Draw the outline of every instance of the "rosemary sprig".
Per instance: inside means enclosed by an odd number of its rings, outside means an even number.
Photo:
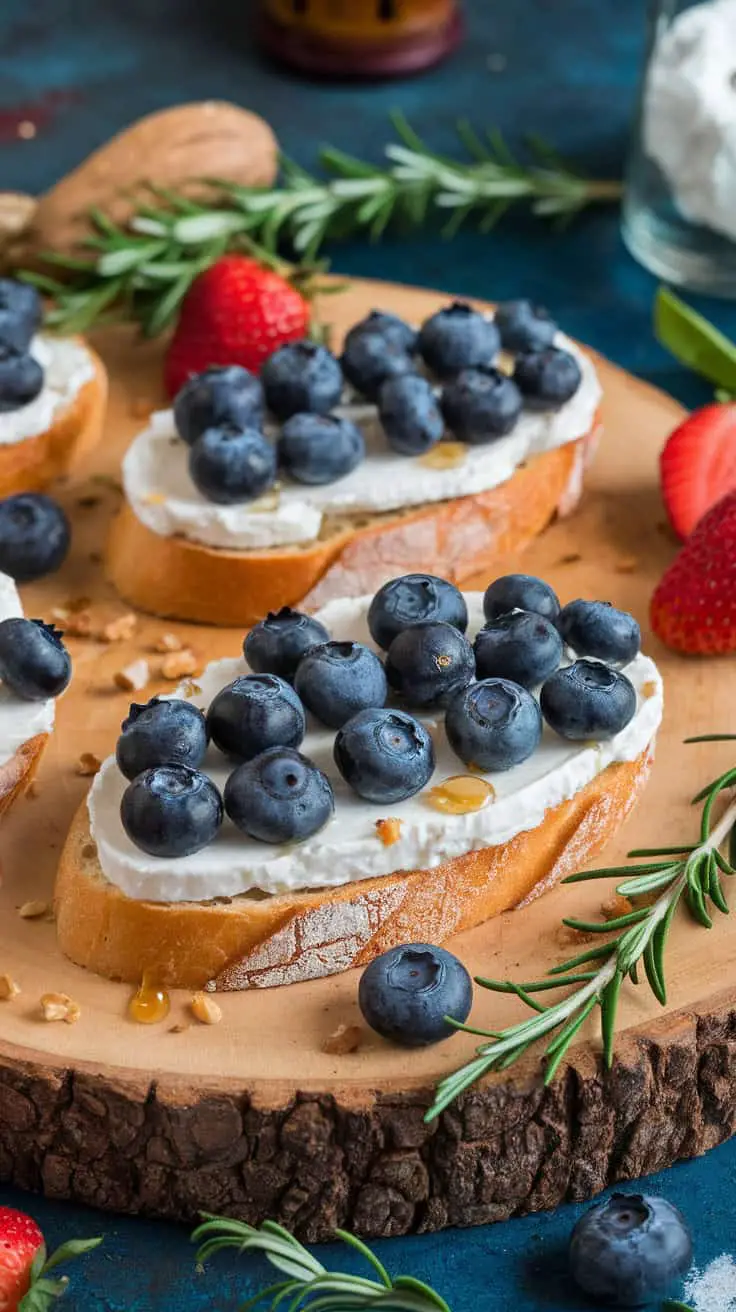
[[[605,941],[576,955],[549,970],[546,978],[523,983],[477,978],[478,985],[496,992],[513,993],[534,1010],[535,1016],[497,1032],[456,1025],[491,1041],[478,1046],[476,1057],[440,1082],[425,1119],[430,1122],[485,1074],[512,1066],[534,1042],[546,1039],[544,1084],[550,1083],[582,1026],[596,1008],[600,1009],[604,1065],[612,1065],[615,1023],[623,981],[639,982],[638,967],[642,963],[648,984],[660,1004],[666,1004],[665,949],[673,918],[682,900],[694,919],[706,929],[712,926],[711,907],[728,914],[721,877],[736,874],[736,802],[731,803],[717,824],[712,825],[712,810],[722,792],[736,787],[736,768],[732,768],[710,783],[692,801],[703,804],[698,844],[691,847],[650,849],[630,854],[655,858],[647,863],[582,872],[562,881],[571,884],[591,879],[627,876],[617,887],[617,892],[632,901],[647,899],[631,912],[610,920],[590,921],[566,918],[563,924],[587,933],[606,935]],[[561,1001],[545,1007],[536,1002],[533,994],[569,986],[573,989]],[[687,742],[736,740],[736,735],[710,735]],[[729,861],[719,851],[730,834]],[[584,969],[595,962],[595,969]]]
[[[376,1279],[330,1271],[283,1227],[272,1221],[265,1221],[257,1229],[241,1221],[204,1214],[204,1221],[194,1232],[191,1239],[198,1244],[197,1261],[202,1264],[221,1250],[234,1247],[241,1252],[261,1252],[276,1270],[287,1278],[264,1289],[242,1306],[240,1312],[267,1304],[269,1312],[361,1312],[374,1308],[381,1312],[450,1312],[449,1304],[426,1284],[412,1277],[402,1276],[392,1279],[381,1262],[364,1243],[348,1232],[337,1230],[335,1236],[359,1253],[372,1269]]]
[[[568,220],[588,204],[616,202],[622,192],[619,181],[591,181],[579,175],[540,137],[531,138],[526,161],[514,155],[496,130],[479,134],[464,121],[456,126],[468,159],[456,159],[432,152],[400,113],[391,118],[398,138],[385,148],[386,164],[378,167],[329,146],[320,153],[321,174],[313,174],[282,157],[280,184],[273,188],[244,188],[224,179],[209,180],[210,195],[198,202],[166,189],[151,187],[131,221],[123,228],[97,208],[89,214],[94,231],[85,244],[90,253],[74,258],[50,252],[41,255],[49,270],[20,272],[56,302],[48,322],[64,331],[84,331],[96,322],[114,317],[136,321],[148,337],[160,333],[174,318],[193,279],[227,251],[244,251],[272,263],[282,248],[295,252],[304,265],[292,273],[301,278],[313,272],[317,256],[328,239],[365,235],[377,241],[390,225],[406,230],[419,229],[434,216],[444,220],[443,233],[450,237],[472,216],[482,231],[489,231],[512,206],[525,202],[536,215]]]

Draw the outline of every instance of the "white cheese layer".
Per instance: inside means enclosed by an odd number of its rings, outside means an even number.
[[[53,700],[34,702],[21,699],[0,681],[0,766],[6,764],[15,754],[18,748],[38,734],[51,732],[54,723],[55,705]],[[23,610],[14,580],[0,572],[0,620],[23,616]]]
[[[324,829],[304,842],[279,848],[249,840],[227,818],[216,841],[198,853],[180,859],[154,858],[139,850],[125,834],[120,819],[120,802],[127,783],[110,756],[93,781],[88,800],[90,823],[104,875],[131,898],[164,902],[199,901],[257,890],[269,894],[339,885],[400,870],[427,869],[467,852],[500,844],[541,823],[547,810],[572,797],[612,762],[633,760],[652,745],[663,714],[662,680],[654,663],[640,654],[625,670],[639,694],[636,714],[623,731],[607,741],[582,745],[565,742],[545,726],[542,743],[530,759],[510,771],[486,776],[495,790],[495,799],[481,811],[462,815],[443,815],[430,807],[422,793],[393,806],[377,806],[361,800],[345,785],[332,760],[334,732],[311,720],[301,751],[329,775],[335,794],[335,815]],[[335,639],[356,639],[372,646],[365,619],[371,597],[334,600],[317,614]],[[221,688],[249,670],[243,658],[216,661],[207,667],[191,700],[204,711]],[[432,733],[436,754],[436,769],[429,788],[466,771],[447,743],[442,714],[421,717]],[[202,767],[222,790],[232,766],[212,747]],[[400,840],[386,847],[376,833],[376,821],[394,816],[401,821]],[[482,593],[467,594],[471,637],[483,626]]]
[[[80,342],[70,339],[37,335],[30,345],[30,353],[44,369],[44,382],[41,392],[32,402],[16,410],[0,414],[0,445],[11,445],[42,434],[50,428],[60,413],[73,402],[80,390],[94,375],[94,366],[90,354]]]
[[[123,461],[123,482],[127,500],[139,520],[159,536],[179,535],[211,547],[234,550],[269,549],[315,541],[326,516],[374,514],[472,495],[491,490],[511,478],[518,467],[532,456],[580,439],[591,430],[602,393],[592,361],[561,333],[556,342],[575,356],[582,369],[582,382],[575,396],[557,412],[523,412],[511,433],[484,446],[467,446],[462,461],[454,467],[438,468],[427,464],[422,457],[404,457],[390,450],[374,405],[346,404],[337,410],[357,422],[366,438],[367,458],[346,477],[317,488],[285,481],[256,502],[221,507],[203,496],[194,485],[188,472],[188,446],[177,438],[172,411],[155,413],[148,428],[134,440]]]

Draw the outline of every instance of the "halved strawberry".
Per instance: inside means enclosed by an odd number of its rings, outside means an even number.
[[[736,488],[736,403],[710,404],[694,412],[669,436],[660,456],[660,474],[663,499],[673,529],[683,539],[687,538],[705,513],[728,492]]]
[[[652,598],[650,616],[653,630],[666,645],[682,653],[709,655],[736,652],[736,491],[732,491],[708,511],[686,542],[658,585]]]

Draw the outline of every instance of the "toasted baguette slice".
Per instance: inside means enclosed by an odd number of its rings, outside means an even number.
[[[36,735],[20,746],[12,758],[0,767],[0,820],[17,800],[25,793],[37,772],[45,749],[50,736],[47,732]]]
[[[545,528],[556,513],[571,513],[580,497],[584,469],[599,434],[598,423],[585,438],[530,458],[508,481],[490,491],[409,510],[326,521],[320,539],[304,546],[258,552],[214,549],[177,536],[167,537],[154,533],[137,518],[127,502],[113,522],[107,544],[106,565],[109,578],[126,602],[138,609],[166,617],[227,626],[249,626],[284,604],[316,609],[335,597],[373,593],[391,577],[419,568],[461,585],[480,572],[495,573]]]
[[[210,984],[223,991],[289,984],[334,974],[364,964],[392,946],[415,940],[439,943],[502,912],[523,905],[581,866],[612,837],[635,803],[648,778],[652,757],[649,749],[631,762],[611,764],[571,799],[549,810],[541,824],[501,845],[467,853],[434,869],[405,871],[321,890],[265,897],[244,896],[205,903],[156,903],[131,900],[105,879],[89,831],[86,803],[77,813],[62,854],[56,888],[56,919],[60,947],[71,960],[104,976],[130,983],[137,983],[146,970],[163,986],[200,989]]]
[[[106,369],[98,355],[85,342],[84,346],[94,367],[94,374],[80,389],[69,404],[59,411],[50,427],[37,435],[18,442],[0,445],[0,496],[7,496],[17,492],[40,490],[67,473],[76,461],[93,448],[100,438],[107,400],[108,383]]]

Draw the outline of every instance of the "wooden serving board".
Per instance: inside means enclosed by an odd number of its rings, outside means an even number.
[[[418,1053],[391,1047],[364,1030],[358,1051],[339,1057],[322,1050],[339,1025],[359,1025],[356,973],[295,987],[219,997],[223,1022],[209,1028],[192,1021],[186,996],[175,996],[169,1021],[146,1029],[125,1016],[130,990],[87,974],[61,957],[50,921],[20,919],[17,908],[29,899],[50,900],[56,862],[67,826],[89,783],[76,770],[82,752],[104,756],[111,750],[130,696],[115,689],[113,675],[136,656],[148,655],[157,636],[173,629],[206,661],[238,651],[242,634],[141,619],[133,640],[109,645],[73,638],[74,682],[58,708],[58,725],[32,797],[19,801],[0,837],[0,972],[15,977],[23,993],[12,1003],[0,1003],[0,1179],[107,1208],[191,1219],[199,1208],[279,1219],[308,1238],[319,1238],[341,1223],[375,1236],[489,1221],[591,1195],[614,1179],[637,1176],[712,1146],[736,1129],[736,960],[731,923],[720,916],[710,934],[683,919],[673,929],[668,965],[670,1000],[664,1013],[646,989],[624,988],[616,1064],[604,1077],[594,1029],[549,1090],[542,1090],[534,1058],[485,1084],[429,1128],[422,1123],[429,1089],[474,1050],[468,1035]],[[523,568],[551,580],[564,601],[580,595],[606,598],[635,612],[647,631],[648,596],[675,549],[658,496],[656,466],[661,441],[682,413],[673,401],[600,360],[605,393],[605,438],[578,514],[554,526],[523,556]],[[53,607],[88,596],[96,615],[117,616],[125,611],[103,580],[99,552],[119,495],[113,483],[123,449],[159,396],[160,355],[121,331],[98,342],[111,374],[111,406],[102,447],[61,494],[74,520],[74,553],[60,575],[23,591],[27,614],[48,617]],[[687,799],[732,759],[727,746],[684,747],[687,734],[732,728],[736,666],[724,660],[689,661],[674,657],[647,635],[644,647],[662,663],[668,705],[651,784],[635,814],[605,857],[620,858],[629,847],[693,839],[698,818]],[[596,913],[611,890],[601,883],[556,891],[450,943],[472,971],[497,977],[532,978],[573,950],[559,931],[563,914]],[[377,305],[416,319],[430,312],[440,297],[399,287],[360,282],[326,306],[339,330]],[[523,1013],[518,1001],[477,990],[473,1021],[496,1029]],[[78,1024],[45,1023],[38,1000],[47,991],[68,993],[82,1007]]]

